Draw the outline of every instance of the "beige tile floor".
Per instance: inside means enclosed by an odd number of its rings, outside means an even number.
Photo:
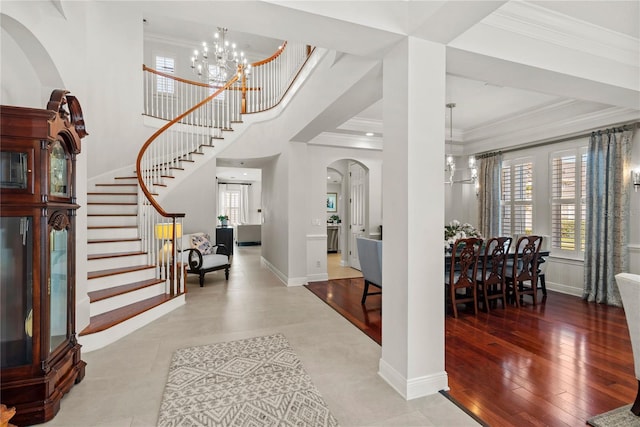
[[[82,355],[87,364],[85,379],[62,399],[60,413],[45,426],[155,426],[172,353],[179,348],[264,335],[280,332],[284,334],[342,426],[466,426],[477,425],[471,418],[440,394],[406,401],[376,374],[381,350],[378,345],[303,287],[286,287],[260,263],[260,246],[236,248],[229,281],[225,282],[222,271],[207,275],[204,289],[198,286],[197,277],[189,277],[186,305],[155,321],[143,328],[102,349]]]

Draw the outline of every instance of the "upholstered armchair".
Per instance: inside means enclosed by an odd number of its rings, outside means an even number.
[[[631,410],[636,416],[640,416],[640,275],[627,273],[620,273],[615,276],[622,300],[629,330],[634,358],[635,375],[638,381],[638,392],[634,403]]]
[[[197,274],[199,277],[199,283],[200,287],[204,287],[204,277],[206,273],[219,270],[224,270],[225,274],[225,280],[229,279],[230,259],[230,250],[225,245],[221,244],[213,245],[209,240],[208,234],[200,233],[189,234],[183,235],[181,248],[182,256],[182,262],[187,264],[187,274]]]
[[[364,278],[364,289],[361,304],[365,304],[366,299],[368,295],[372,295],[381,294],[381,292],[369,292],[369,286],[372,285],[381,289],[382,285],[382,241],[359,237],[356,238],[357,242],[358,256],[362,273]]]

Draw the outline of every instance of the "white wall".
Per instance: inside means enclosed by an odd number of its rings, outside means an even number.
[[[77,211],[76,224],[76,331],[81,331],[89,322],[89,300],[87,296],[87,194],[88,159],[92,148],[100,139],[95,125],[100,120],[94,113],[102,100],[94,97],[88,81],[88,65],[90,61],[87,36],[92,31],[91,20],[94,4],[86,2],[64,2],[65,17],[50,2],[40,1],[28,2],[2,1],[2,35],[0,52],[2,97],[2,104],[44,109],[53,89],[67,89],[80,101],[89,135],[82,140],[81,152],[76,158],[76,196],[80,207]],[[55,36],[51,35],[55,28]]]
[[[550,235],[551,231],[549,167],[550,157],[552,152],[588,145],[589,137],[509,152],[503,154],[503,160],[509,160],[524,157],[531,157],[534,162],[534,234]],[[576,257],[561,257],[557,255],[548,258],[546,274],[546,282],[549,289],[578,296],[582,296],[583,282],[583,260]],[[446,215],[447,221],[454,218],[473,224],[477,224],[477,201],[474,194],[464,194],[463,191],[474,186],[468,185],[454,185],[453,188],[446,188],[445,192],[452,201],[446,208]],[[630,201],[629,268],[630,272],[640,275],[640,193],[632,192]],[[640,168],[640,129],[636,129],[633,140],[631,168]],[[465,157],[456,158],[457,164],[461,164]]]
[[[288,205],[289,196],[287,191],[288,185],[288,156],[286,152],[269,161],[262,169],[262,241],[261,251],[263,259],[270,269],[282,280],[286,283],[289,264],[287,253],[288,235],[288,218],[289,214]]]
[[[216,159],[212,159],[196,169],[177,185],[162,199],[162,206],[169,213],[185,213],[184,225],[184,234],[199,232],[205,232],[215,239],[215,230],[218,220],[216,177]]]

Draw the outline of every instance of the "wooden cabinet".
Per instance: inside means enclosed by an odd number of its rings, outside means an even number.
[[[229,254],[233,256],[234,245],[233,228],[229,227],[216,227],[216,244],[223,243],[229,250]]]
[[[16,425],[29,425],[49,421],[58,412],[63,395],[84,377],[85,364],[81,358],[75,330],[75,213],[77,209],[75,190],[75,157],[80,151],[80,139],[86,135],[79,102],[64,90],[53,91],[46,109],[35,109],[0,105],[0,193],[1,199],[0,222],[0,389],[2,403],[10,407],[16,406],[16,414],[10,421]]]

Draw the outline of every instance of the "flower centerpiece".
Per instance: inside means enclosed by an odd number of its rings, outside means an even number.
[[[458,220],[454,220],[449,223],[449,225],[445,225],[444,234],[444,245],[445,251],[451,251],[456,240],[464,238],[472,237],[481,238],[481,234],[476,228],[471,225],[467,223],[462,224]]]

